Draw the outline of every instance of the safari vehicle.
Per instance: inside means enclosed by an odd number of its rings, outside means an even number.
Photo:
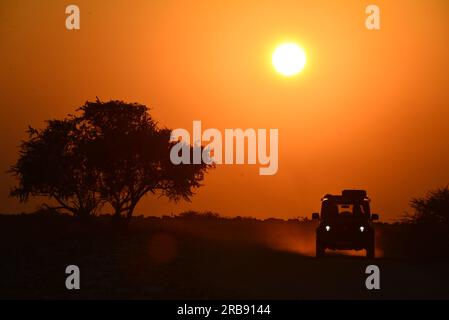
[[[370,201],[365,190],[343,190],[341,195],[336,195],[326,194],[321,200],[321,214],[313,213],[312,220],[319,220],[319,225],[316,231],[316,257],[324,257],[326,249],[339,250],[366,250],[366,256],[373,259],[375,255],[375,235],[372,221],[378,220],[379,216],[370,212]]]

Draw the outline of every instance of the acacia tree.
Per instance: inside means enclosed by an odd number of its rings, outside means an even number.
[[[47,126],[40,130],[29,127],[28,132],[28,139],[22,142],[20,146],[19,157],[15,165],[10,168],[10,172],[19,180],[19,185],[11,190],[10,195],[18,198],[23,202],[27,201],[30,196],[44,196],[55,200],[58,205],[50,208],[61,210],[62,209],[70,212],[81,219],[85,219],[100,207],[102,202],[99,194],[96,190],[96,184],[97,176],[96,172],[87,167],[88,162],[85,156],[80,150],[80,146],[83,139],[74,118],[71,117],[67,119],[47,121]]]
[[[46,196],[55,200],[59,205],[58,209],[65,209],[80,217],[87,217],[95,212],[106,202],[112,206],[116,218],[125,217],[128,221],[132,216],[135,208],[142,197],[149,193],[167,197],[175,201],[182,199],[189,200],[194,193],[194,189],[200,186],[209,165],[204,164],[186,165],[173,165],[170,160],[170,150],[174,143],[170,141],[170,129],[159,128],[148,112],[148,108],[144,105],[119,101],[102,102],[98,100],[94,102],[86,102],[79,110],[81,114],[62,120],[47,121],[47,127],[41,130],[29,128],[29,138],[22,143],[18,161],[10,170],[19,181],[19,186],[11,190],[11,195],[18,197],[24,202],[31,196]]]
[[[102,198],[112,206],[116,218],[125,217],[128,221],[132,216],[135,208],[142,197],[149,193],[167,197],[175,201],[182,199],[189,200],[194,193],[195,188],[200,187],[205,173],[210,166],[203,163],[195,165],[173,165],[170,160],[170,149],[173,144],[170,140],[170,130],[165,128],[159,128],[157,124],[151,117],[146,106],[140,104],[117,101],[102,102],[98,100],[94,102],[88,102],[80,108],[81,114],[77,119],[79,128],[84,132],[89,142],[83,145],[83,153],[87,155],[88,166],[98,173],[97,191],[101,194]]]

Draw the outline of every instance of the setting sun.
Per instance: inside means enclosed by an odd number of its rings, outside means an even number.
[[[275,69],[281,74],[285,76],[292,76],[300,72],[304,68],[306,61],[306,56],[304,50],[295,43],[284,43],[276,48],[273,54],[272,58],[272,62]]]

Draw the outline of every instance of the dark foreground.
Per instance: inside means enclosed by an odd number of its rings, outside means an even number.
[[[87,227],[79,225],[69,217],[11,216],[0,216],[0,299],[110,299],[368,299],[449,299],[449,259],[442,257],[431,257],[425,254],[412,255],[400,250],[408,239],[394,235],[400,232],[397,226],[378,225],[378,240],[377,254],[384,256],[370,261],[363,257],[338,254],[322,259],[314,259],[314,223],[301,222],[207,219],[135,219],[126,230],[115,230],[106,218],[100,218]],[[381,289],[369,291],[365,287],[365,267],[370,264],[379,265],[381,273]],[[68,291],[65,287],[65,269],[67,265],[77,265],[81,272],[81,289]]]

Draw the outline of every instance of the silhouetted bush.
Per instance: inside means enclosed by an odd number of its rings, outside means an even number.
[[[439,226],[440,225],[449,225],[449,188],[447,185],[446,187],[437,189],[429,191],[424,197],[418,198],[413,198],[411,201],[411,206],[414,210],[413,215],[407,217],[409,222],[420,224]]]
[[[221,219],[224,217],[222,217],[217,213],[209,211],[200,212],[194,211],[185,211],[176,216],[184,219],[207,219],[214,220]]]
[[[403,251],[407,251],[408,255],[419,256],[449,256],[449,188],[447,187],[429,191],[425,196],[418,198],[413,198],[410,202],[411,206],[414,211],[411,215],[405,215],[401,228],[401,232],[405,234],[404,246]]]

